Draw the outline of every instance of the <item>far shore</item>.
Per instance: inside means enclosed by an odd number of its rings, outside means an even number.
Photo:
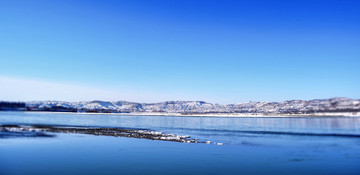
[[[69,114],[92,115],[115,115],[138,116],[163,116],[186,117],[216,117],[243,118],[286,118],[297,117],[295,118],[304,117],[360,117],[360,112],[323,112],[304,114],[284,114],[268,113],[264,114],[260,113],[226,113],[196,114],[192,114],[174,113],[170,113],[148,112],[144,112],[122,113],[97,113],[75,112],[66,112],[46,111],[20,111],[23,112],[31,112],[36,113],[34,112],[43,113],[64,113]]]

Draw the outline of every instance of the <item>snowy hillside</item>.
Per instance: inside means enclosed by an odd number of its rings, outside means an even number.
[[[27,108],[31,110],[69,111],[92,112],[115,112],[120,113],[143,112],[151,113],[152,112],[175,113],[184,113],[188,114],[195,113],[286,113],[302,113],[325,112],[360,112],[360,99],[338,98],[332,98],[330,99],[319,99],[304,101],[306,100],[293,100],[281,102],[248,102],[244,103],[223,105],[219,104],[214,104],[201,101],[169,101],[157,103],[141,103],[122,101],[87,101],[75,102],[53,101],[38,101],[26,102]]]

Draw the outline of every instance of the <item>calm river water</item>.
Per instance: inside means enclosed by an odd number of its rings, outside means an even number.
[[[224,145],[169,142],[132,138],[59,133],[54,137],[47,138],[35,137],[0,137],[0,174],[126,174],[360,174],[360,118],[348,117],[288,118],[236,118],[202,117],[141,116],[53,113],[29,112],[0,112],[0,125],[31,125],[35,124],[48,125],[105,127],[116,127],[138,129],[147,129],[171,134],[186,135],[202,140],[222,143]]]

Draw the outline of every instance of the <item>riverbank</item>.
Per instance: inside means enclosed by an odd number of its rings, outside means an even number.
[[[103,127],[105,128],[93,127],[66,126],[44,125],[0,125],[0,138],[23,137],[54,137],[46,133],[63,133],[86,134],[100,136],[128,137],[134,138],[138,138],[154,140],[170,141],[174,142],[193,143],[205,143],[205,141],[200,141],[197,139],[190,138],[190,136],[183,136],[171,134],[167,134],[160,132],[156,131],[135,129],[125,128],[111,128]]]
[[[44,113],[63,113],[70,114],[91,115],[116,115],[137,116],[164,116],[185,117],[219,117],[240,118],[253,118],[251,117],[257,118],[255,117],[264,118],[287,118],[296,117],[294,118],[303,117],[360,117],[360,112],[324,112],[305,114],[284,114],[268,113],[264,114],[260,113],[222,113],[200,114],[194,114],[174,113],[170,113],[148,112],[144,112],[122,113],[97,113],[75,112],[59,112],[39,111],[21,111],[24,112],[37,113],[35,112]]]

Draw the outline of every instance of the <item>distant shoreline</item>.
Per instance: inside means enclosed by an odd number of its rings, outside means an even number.
[[[280,102],[249,102],[225,105],[209,103],[202,101],[168,101],[156,103],[144,103],[121,101],[102,101],[98,100],[74,102],[58,101],[42,101],[16,102],[0,101],[0,111],[37,111],[60,112],[81,113],[92,114],[90,113],[101,114],[130,115],[153,116],[180,116],[203,117],[314,117],[333,116],[337,117],[348,116],[360,116],[360,99],[355,99],[340,97],[336,98],[307,100],[291,100]]]
[[[158,113],[154,112],[150,113],[143,112],[125,113],[103,113],[99,112],[97,113],[93,112],[89,113],[83,112],[67,112],[47,111],[2,111],[5,112],[19,112],[42,113],[52,113],[69,114],[92,115],[109,115],[142,116],[162,116],[185,117],[209,117],[232,118],[295,118],[328,117],[360,117],[360,112],[333,112],[321,113],[299,114],[281,114],[271,113],[267,114],[255,113],[230,113],[226,114],[224,113],[202,114],[191,114],[169,113]]]

